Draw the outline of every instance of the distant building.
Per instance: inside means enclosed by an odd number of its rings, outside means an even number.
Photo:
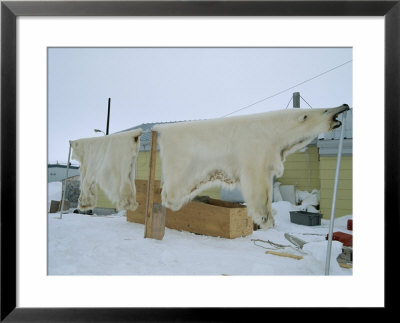
[[[55,164],[48,164],[48,183],[50,182],[61,181],[65,178],[67,165],[57,164],[59,163]],[[68,173],[68,177],[79,175],[79,166],[70,165]]]

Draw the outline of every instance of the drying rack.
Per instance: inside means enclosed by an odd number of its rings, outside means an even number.
[[[165,207],[160,204],[155,204],[154,201],[156,157],[157,149],[157,143],[158,131],[151,131],[151,145],[149,169],[149,174],[147,190],[146,202],[145,225],[144,238],[151,238],[161,240],[163,239],[165,231],[165,217],[166,211]],[[337,160],[334,184],[329,229],[327,250],[326,252],[325,275],[329,275],[330,262],[332,245],[333,231],[335,216],[335,211],[337,195],[337,191],[339,180],[341,162],[345,128],[345,124],[347,112],[345,111],[342,117],[342,125],[338,149]],[[62,214],[67,212],[63,212],[66,188],[66,183],[63,190],[60,214],[60,219],[62,219]],[[71,141],[69,141],[69,146],[68,161],[66,171],[66,180],[68,177],[71,153]]]

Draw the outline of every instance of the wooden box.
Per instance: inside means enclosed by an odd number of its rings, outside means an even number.
[[[61,207],[62,201],[59,201],[51,200],[50,208],[49,213],[56,213],[61,211]],[[69,200],[64,200],[63,211],[68,210],[69,210],[70,206],[70,204]]]
[[[212,236],[217,236],[225,238],[233,238],[250,235],[253,231],[253,222],[251,218],[247,216],[247,208],[238,203],[227,202],[209,198],[204,198],[204,202],[198,201],[191,201],[176,212],[166,208],[166,227],[173,229],[186,231],[194,233]],[[138,208],[134,211],[128,210],[126,214],[127,221],[144,224],[145,220],[147,185],[147,180],[136,180],[137,200],[139,204]],[[154,204],[161,203],[161,195],[160,182],[156,180],[155,184],[156,188],[154,198]]]

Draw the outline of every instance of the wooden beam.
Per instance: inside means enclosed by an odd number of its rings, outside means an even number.
[[[152,223],[151,227],[150,238],[161,240],[163,239],[165,233],[166,215],[166,209],[160,204],[153,204],[152,215]]]
[[[269,254],[270,254],[283,257],[287,257],[299,260],[304,258],[301,256],[299,256],[291,254],[279,252],[271,251],[267,251],[264,253]]]
[[[149,174],[147,190],[146,206],[145,221],[145,229],[144,238],[152,238],[161,240],[164,236],[165,224],[165,211],[162,206],[156,206],[154,213],[153,210],[154,202],[155,180],[155,174],[157,151],[157,138],[158,134],[156,131],[152,131],[152,136],[150,157]]]

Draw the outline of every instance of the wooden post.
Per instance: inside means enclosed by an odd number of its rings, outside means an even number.
[[[150,158],[150,166],[148,183],[147,190],[146,206],[145,221],[145,231],[144,238],[151,238],[160,240],[163,238],[165,229],[165,208],[160,205],[154,205],[154,190],[155,174],[157,151],[157,138],[158,134],[156,131],[152,131],[152,136]],[[153,213],[153,206],[155,207]]]
[[[64,189],[62,195],[61,205],[60,214],[60,219],[62,219],[62,214],[64,210],[64,205],[65,195],[67,187],[67,181],[69,168],[70,164],[71,152],[71,141],[69,141],[69,149],[67,165],[65,178],[65,182]]]
[[[162,204],[153,204],[152,213],[152,221],[150,237],[154,239],[162,240],[165,233],[165,225],[166,221],[165,219],[166,215],[166,211],[165,207],[162,206]]]

